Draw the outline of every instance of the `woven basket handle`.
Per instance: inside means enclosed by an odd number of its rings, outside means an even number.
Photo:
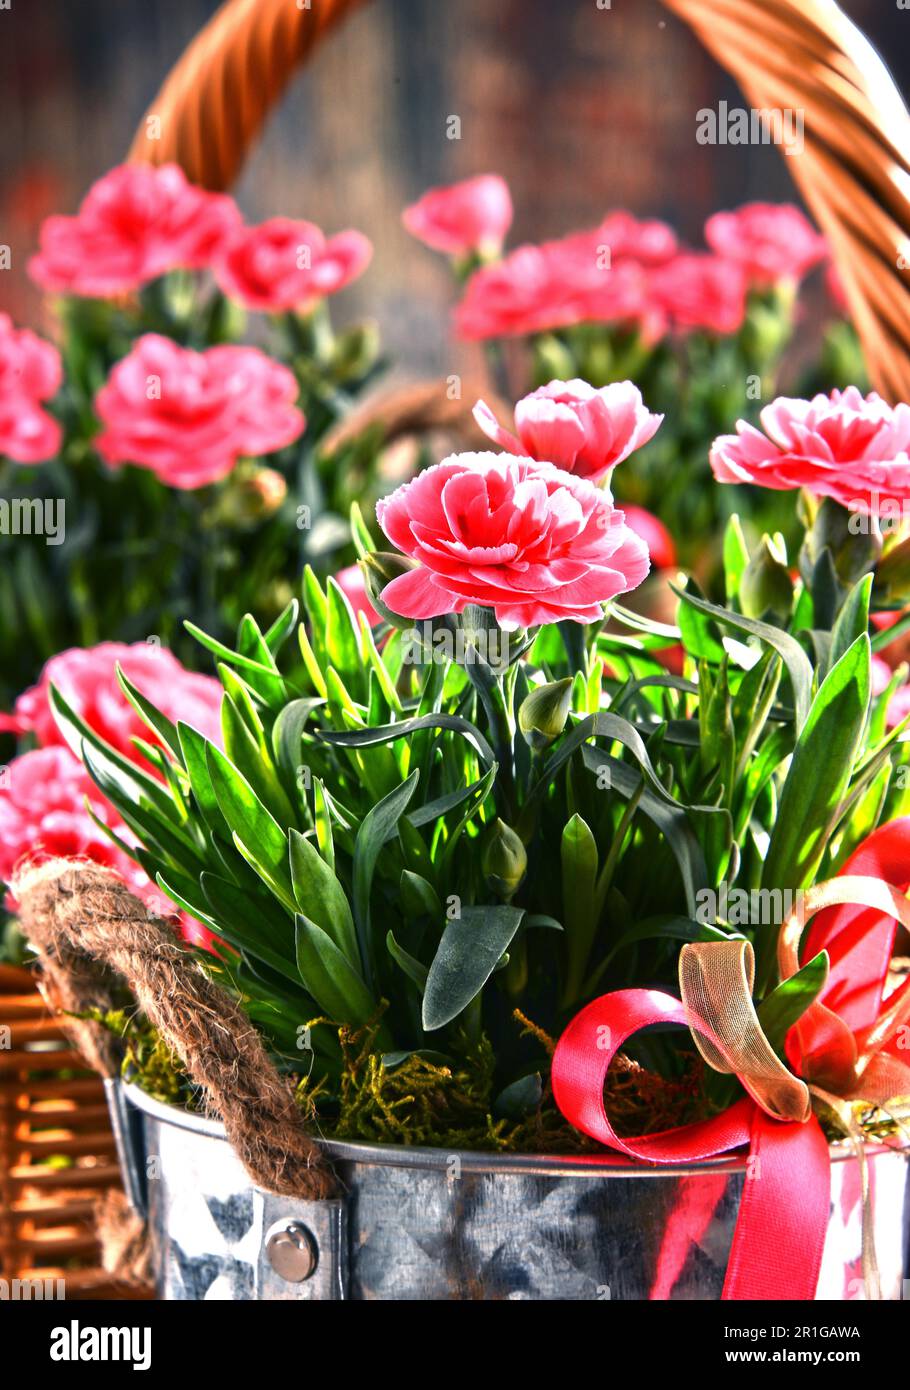
[[[195,184],[217,191],[231,187],[271,108],[277,103],[298,67],[304,64],[325,35],[367,0],[226,0],[180,58],[146,113],[132,144],[129,160],[159,165],[176,161]]]
[[[112,872],[84,861],[54,860],[21,869],[12,887],[23,930],[39,954],[44,990],[54,1008],[70,1014],[112,1008],[112,973],[125,979],[140,1007],[170,1048],[181,1058],[192,1081],[205,1090],[224,1123],[228,1137],[254,1182],[270,1192],[312,1200],[333,1195],[335,1179],[318,1145],[307,1135],[301,1113],[287,1083],[279,1076],[251,1022],[225,990],[216,985],[176,938],[172,927],[149,913]],[[111,1034],[98,1025],[69,1019],[66,1024],[89,1062],[104,1075],[115,1076],[118,1070],[117,1049]]]
[[[785,162],[829,241],[862,342],[869,375],[879,391],[893,403],[910,397],[910,115],[886,67],[863,35],[832,0],[664,0],[666,6],[688,22],[707,49],[735,78],[754,109],[792,110],[804,119],[804,148]]]
[[[829,240],[863,345],[870,377],[881,393],[892,401],[910,400],[910,119],[892,79],[861,33],[832,0],[662,0],[666,7],[686,22],[723,67],[736,78],[754,109],[789,109],[805,114],[805,149],[787,160],[790,171]],[[133,144],[129,157],[154,163],[178,162],[194,182],[216,190],[230,187],[273,104],[324,35],[366,0],[227,0],[181,58],[157,96]]]

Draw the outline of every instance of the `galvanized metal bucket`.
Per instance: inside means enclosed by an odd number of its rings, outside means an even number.
[[[675,1168],[634,1167],[603,1157],[576,1159],[466,1153],[325,1142],[346,1194],[338,1200],[310,1202],[272,1196],[253,1187],[218,1123],[161,1105],[134,1088],[107,1082],[128,1193],[150,1224],[156,1287],[165,1300],[575,1300],[719,1300],[745,1176],[745,1162],[725,1160]],[[866,1297],[861,1268],[861,1212],[859,1166],[848,1150],[832,1149],[832,1206],[817,1298],[838,1301]],[[899,1300],[905,1290],[910,1236],[910,1186],[906,1154],[876,1149],[870,1156],[875,1241],[882,1299]]]

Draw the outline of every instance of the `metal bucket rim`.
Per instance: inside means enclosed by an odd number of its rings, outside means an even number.
[[[706,1174],[736,1174],[745,1171],[746,1157],[719,1156],[679,1165],[638,1164],[606,1152],[589,1155],[556,1156],[449,1150],[438,1148],[397,1146],[319,1138],[318,1142],[330,1159],[340,1162],[430,1170],[447,1170],[456,1158],[465,1172],[529,1174],[582,1178],[653,1178]],[[161,1122],[227,1143],[225,1127],[221,1121],[193,1113],[154,1099],[133,1083],[122,1083],[123,1095],[135,1108]],[[855,1156],[850,1144],[837,1142],[829,1145],[832,1162],[843,1162]],[[910,1148],[899,1150],[883,1144],[867,1146],[869,1157],[881,1153],[901,1153],[905,1160],[910,1154]]]

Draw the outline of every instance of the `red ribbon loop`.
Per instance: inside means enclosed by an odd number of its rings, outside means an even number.
[[[722,1294],[723,1300],[811,1300],[815,1297],[830,1210],[830,1161],[828,1144],[816,1117],[803,1124],[772,1120],[746,1095],[717,1116],[656,1134],[621,1137],[615,1132],[604,1105],[604,1085],[612,1059],[632,1035],[648,1026],[689,1023],[683,1004],[663,991],[625,988],[594,1000],[571,1021],[558,1043],[552,1062],[552,1085],[557,1104],[570,1124],[629,1158],[660,1165],[687,1165],[749,1146],[745,1185]],[[813,1033],[804,1019],[787,1055],[824,1056],[825,1049],[849,1034],[853,1056],[910,984],[883,1000],[895,929],[894,919],[876,910],[850,903],[826,908],[813,921],[802,956],[805,961],[825,948],[833,966],[813,1018],[819,1024]],[[906,887],[910,868],[910,817],[875,830],[843,866],[842,875],[873,877]],[[695,1221],[691,1192],[687,1189],[684,1229],[690,1232],[711,1219],[704,1209]],[[679,1243],[666,1234],[662,1251],[677,1271],[681,1266]],[[869,1065],[870,1073],[898,1062],[889,1043]],[[708,1164],[703,1175],[715,1206],[721,1192]],[[654,1287],[665,1298],[673,1281],[659,1269]],[[830,1038],[821,1024],[836,1019],[836,1041]]]

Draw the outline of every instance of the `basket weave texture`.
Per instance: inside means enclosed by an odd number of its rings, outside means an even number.
[[[753,108],[787,108],[804,114],[806,148],[787,165],[830,243],[863,344],[871,379],[888,400],[910,400],[910,116],[886,68],[833,0],[662,0],[666,7],[688,24],[717,61],[735,77]],[[120,1185],[101,1081],[88,1074],[47,1011],[29,973],[0,965],[0,1278],[65,1276],[70,1297],[137,1296],[115,1287],[97,1266],[98,1244],[92,1226],[93,1200],[100,1192]],[[149,109],[130,150],[130,159],[158,164],[177,161],[193,181],[211,189],[230,188],[268,115],[294,75],[330,31],[367,0],[227,0],[179,60]]]
[[[690,26],[703,45],[738,82],[753,109],[793,111],[804,118],[805,149],[787,158],[788,169],[831,244],[873,383],[889,401],[910,400],[910,115],[884,64],[834,0],[662,0],[665,7]],[[158,164],[176,160],[193,181],[216,190],[232,185],[267,116],[295,73],[327,34],[366,0],[226,0],[176,65],[151,106],[130,150],[130,158]]]
[[[32,972],[0,964],[0,1278],[7,1280],[63,1280],[67,1299],[137,1298],[151,1296],[149,1292],[115,1283],[102,1268],[94,1215],[96,1200],[107,1191],[120,1188],[120,1178],[102,1083],[73,1049],[37,991]]]

